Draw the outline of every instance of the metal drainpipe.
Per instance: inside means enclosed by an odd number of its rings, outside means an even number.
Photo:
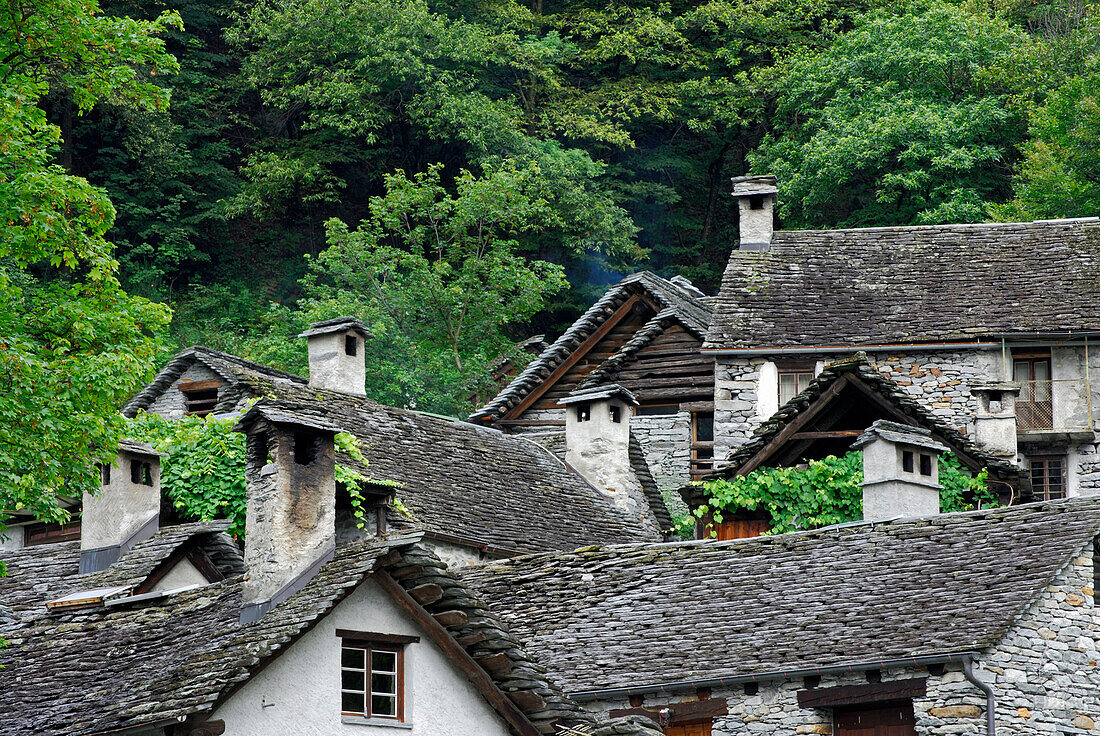
[[[969,657],[962,660],[963,673],[965,678],[981,690],[986,694],[987,724],[987,736],[995,736],[995,697],[992,687],[976,676],[973,671],[973,660]]]

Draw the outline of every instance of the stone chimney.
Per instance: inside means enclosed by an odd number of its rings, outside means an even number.
[[[298,335],[307,339],[309,363],[309,386],[357,395],[365,395],[365,380],[364,341],[372,336],[363,323],[357,318],[346,316],[311,324],[309,329]]]
[[[878,419],[852,444],[852,449],[863,449],[863,518],[867,520],[934,515],[939,513],[938,456],[948,448],[934,440],[929,430]]]
[[[242,417],[236,429],[246,434],[246,521],[244,557],[248,573],[243,588],[244,609],[241,614],[241,622],[254,621],[302,588],[325,563],[332,559],[336,542],[335,434],[338,430],[305,410],[296,407],[260,402]]]
[[[769,250],[772,238],[777,197],[777,178],[773,175],[732,177],[733,196],[738,199],[739,209],[739,229],[740,239],[739,250]]]
[[[616,506],[636,516],[644,515],[644,509],[638,505],[643,492],[629,460],[631,408],[639,403],[629,391],[616,384],[612,384],[573,392],[559,402],[566,410],[566,462],[596,488],[610,496]]]
[[[100,466],[101,489],[98,495],[84,494],[82,504],[79,572],[83,574],[101,571],[114,563],[135,544],[152,536],[159,529],[159,514],[161,502],[160,483],[160,459],[163,455],[148,445],[130,440],[122,440],[114,464]]]
[[[992,383],[976,385],[970,391],[977,398],[978,406],[974,421],[974,442],[988,453],[1005,458],[1014,463],[1017,459],[1017,425],[1015,407],[1016,400],[1021,389],[1019,383]]]

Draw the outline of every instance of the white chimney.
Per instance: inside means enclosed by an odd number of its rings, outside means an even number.
[[[364,341],[372,336],[360,319],[346,316],[311,324],[309,329],[298,336],[307,339],[309,363],[309,386],[357,395],[365,395]]]
[[[164,455],[146,444],[123,439],[113,464],[100,466],[100,491],[98,495],[85,493],[82,500],[80,557],[79,572],[83,574],[101,571],[115,562],[135,544],[152,536],[158,531],[161,499],[160,486],[160,458]]]
[[[244,557],[248,573],[243,588],[244,609],[241,614],[241,622],[254,621],[302,588],[333,555],[336,542],[336,505],[334,436],[338,430],[297,407],[260,402],[242,417],[236,428],[247,435],[246,464],[246,521]]]
[[[732,177],[733,196],[738,199],[739,209],[739,222],[740,250],[769,250],[772,239],[775,207],[777,203],[777,178],[773,175]]]
[[[879,419],[871,425],[852,445],[852,449],[863,449],[863,518],[867,520],[934,515],[939,513],[938,457],[940,452],[948,451],[947,447],[934,440],[929,430]]]
[[[639,482],[630,464],[629,450],[632,407],[638,405],[637,399],[627,390],[616,383],[572,392],[558,403],[566,408],[566,462],[598,489],[610,496],[616,506],[634,515],[644,515],[644,508],[639,505],[644,496]]]
[[[976,385],[970,391],[977,398],[978,406],[974,421],[974,442],[988,453],[1005,458],[1014,463],[1017,461],[1017,422],[1015,408],[1016,400],[1021,389],[1019,383],[992,383]]]

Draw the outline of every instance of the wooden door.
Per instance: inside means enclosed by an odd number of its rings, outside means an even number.
[[[835,736],[916,736],[915,721],[911,703],[856,710],[838,711],[834,713]]]
[[[669,726],[664,729],[665,736],[711,736],[712,730],[712,726],[711,722],[703,722],[701,723],[689,724]]]

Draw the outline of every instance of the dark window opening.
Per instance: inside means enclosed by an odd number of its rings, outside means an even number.
[[[902,452],[902,468],[904,472],[910,473],[914,473],[914,452],[906,450]]]
[[[79,520],[74,520],[63,524],[44,522],[37,522],[24,526],[24,546],[35,546],[57,542],[78,541],[80,537],[81,524]]]
[[[219,389],[221,385],[221,381],[214,379],[203,381],[194,381],[180,384],[179,389],[184,396],[185,414],[190,415],[205,416],[213,411],[217,404]]]
[[[106,486],[110,484],[111,480],[111,465],[107,463],[100,463],[99,467],[101,479],[101,485]]]
[[[749,204],[751,210],[762,210],[764,207],[764,196],[759,194],[755,195],[749,195]]]
[[[655,404],[653,405],[644,405],[636,407],[634,413],[638,416],[676,415],[679,411],[679,404]]]
[[[131,476],[131,483],[149,486],[153,486],[153,481],[151,467],[150,463],[137,460],[132,460],[130,464]]]
[[[294,444],[294,463],[301,465],[311,465],[316,461],[320,452],[321,438],[317,433],[301,430],[294,432],[293,440]]]
[[[714,461],[714,417],[713,412],[693,412],[692,417],[692,473],[693,479],[699,479],[713,469]]]
[[[357,338],[353,335],[345,335],[345,354],[349,356],[357,356]]]
[[[404,660],[402,647],[366,641],[344,639],[342,644],[341,663],[341,713],[349,715],[358,715],[368,718],[391,719],[400,722],[404,720],[403,706]]]
[[[932,476],[932,456],[922,453],[920,456],[920,474],[926,476]]]
[[[1066,498],[1065,466],[1065,458],[1058,456],[1029,457],[1030,474],[1033,492],[1036,499],[1046,500]]]
[[[581,404],[576,407],[575,413],[577,422],[585,422],[590,420],[591,416],[591,404]]]
[[[615,405],[610,405],[610,418],[613,423],[621,423],[622,419],[622,407]]]

